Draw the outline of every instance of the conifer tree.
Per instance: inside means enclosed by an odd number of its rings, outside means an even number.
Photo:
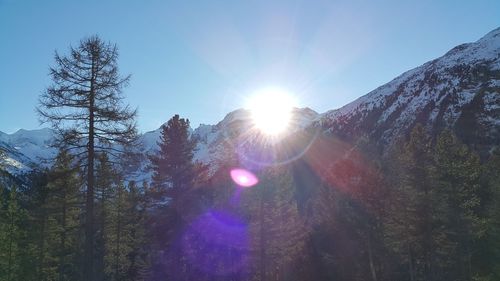
[[[21,268],[22,270],[21,264],[23,252],[20,246],[25,236],[25,234],[21,226],[22,222],[26,219],[26,212],[18,205],[18,194],[16,186],[12,186],[9,193],[6,207],[1,209],[0,222],[0,276],[2,280],[11,281],[19,280],[22,275]]]
[[[485,270],[485,275],[489,277],[491,281],[500,279],[500,265],[498,262],[500,259],[500,168],[500,148],[497,147],[492,153],[485,166],[485,174],[487,179],[489,192],[491,198],[491,202],[487,207],[488,213],[487,211],[488,216],[487,233],[485,238],[486,246],[483,253],[486,259],[483,259],[481,265]]]
[[[147,251],[146,230],[146,219],[145,221],[146,212],[143,197],[139,192],[134,182],[130,182],[127,189],[121,182],[113,191],[113,195],[108,204],[108,219],[106,223],[105,236],[105,273],[108,280],[144,280],[149,275],[149,254]]]
[[[108,155],[105,153],[100,153],[97,157],[95,188],[96,193],[96,237],[95,246],[96,244],[95,273],[96,279],[103,280],[105,272],[105,263],[104,258],[106,254],[105,246],[106,229],[110,219],[110,210],[112,198],[116,188],[119,176],[110,162]]]
[[[449,253],[449,259],[454,262],[454,267],[449,272],[449,277],[458,280],[472,280],[473,275],[472,262],[473,249],[478,239],[484,235],[485,231],[484,219],[477,213],[480,202],[479,192],[480,184],[480,161],[478,155],[474,154],[451,133],[451,131],[445,130],[439,135],[436,146],[436,163],[437,183],[443,200],[441,204],[446,206],[446,211],[445,224],[447,237],[454,246],[453,252]]]
[[[134,120],[136,112],[123,104],[122,88],[129,82],[129,76],[120,77],[117,64],[118,56],[118,49],[116,45],[106,43],[97,36],[93,36],[82,40],[76,48],[71,47],[69,56],[62,56],[55,52],[55,66],[49,69],[53,83],[40,97],[38,111],[41,121],[51,123],[58,136],[57,145],[72,150],[86,170],[85,235],[83,273],[84,280],[94,281],[94,256],[95,240],[94,204],[95,194],[94,186],[96,153],[105,151],[111,154],[118,154],[122,152],[119,145],[129,145],[135,138],[136,132]]]
[[[283,168],[269,168],[261,178],[260,184],[247,191],[243,199],[244,211],[247,215],[249,220],[249,237],[251,237],[249,253],[254,266],[253,275],[257,280],[288,280],[296,272],[293,266],[300,261],[301,254],[305,249],[306,239],[308,232],[304,221],[298,212],[297,203],[294,198],[295,188],[291,174]]]
[[[446,254],[449,244],[444,236],[443,230],[439,227],[442,222],[443,212],[439,195],[433,187],[435,183],[434,176],[434,162],[430,137],[425,131],[424,127],[418,124],[412,131],[408,141],[399,144],[393,159],[390,180],[392,187],[388,212],[385,223],[385,236],[388,247],[397,254],[399,258],[406,266],[410,280],[429,280],[435,277],[443,263],[444,257],[438,253]]]
[[[377,159],[377,154],[370,152],[370,145],[366,140],[366,143],[358,143],[356,151],[346,150],[343,157],[339,157],[324,167],[324,182],[317,184],[310,202],[311,206],[313,231],[312,236],[314,254],[319,262],[325,278],[353,280],[379,280],[384,278],[382,269],[385,255],[383,244],[382,216],[384,215],[386,190],[379,164],[373,159]]]
[[[380,278],[381,257],[383,254],[381,244],[383,244],[382,233],[382,216],[385,210],[384,199],[386,192],[383,187],[384,183],[380,174],[378,167],[370,166],[370,162],[366,160],[360,163],[353,163],[346,169],[351,171],[347,175],[349,178],[347,188],[350,192],[342,195],[340,194],[336,199],[338,208],[336,212],[348,225],[352,230],[352,239],[358,243],[360,251],[357,254],[356,269],[355,276],[362,276],[362,279],[376,281]],[[339,163],[346,165],[350,160]]]
[[[160,196],[167,196],[174,197],[184,189],[190,187],[194,179],[193,168],[193,154],[196,143],[189,137],[189,119],[179,118],[179,115],[174,115],[168,122],[161,127],[161,134],[160,139],[157,143],[160,149],[157,155],[150,156],[151,166],[153,171],[152,186],[158,190]]]
[[[152,203],[155,208],[153,231],[159,247],[166,247],[173,235],[173,231],[179,228],[181,221],[181,208],[186,206],[180,205],[181,197],[193,186],[196,173],[193,158],[195,143],[189,136],[189,120],[183,118],[179,118],[179,115],[174,115],[166,124],[162,126],[160,139],[158,143],[160,149],[157,154],[149,156],[153,173],[150,192],[153,199]]]
[[[153,259],[158,263],[153,265],[153,275],[160,279],[167,278],[163,275],[169,274],[165,270],[173,267],[178,261],[176,250],[172,248],[172,243],[182,229],[184,217],[192,212],[194,205],[188,202],[192,200],[192,190],[198,179],[198,173],[205,170],[205,167],[194,162],[193,157],[196,141],[190,137],[189,128],[189,120],[174,115],[166,124],[162,126],[160,139],[158,143],[159,149],[158,153],[149,157],[153,174],[151,186],[149,190],[152,209],[150,221],[151,238],[157,251],[153,255]],[[165,259],[160,256],[168,250],[172,258]]]
[[[131,280],[147,280],[150,268],[150,263],[149,238],[146,230],[148,226],[147,223],[148,216],[147,203],[145,195],[147,187],[143,186],[142,193],[133,181],[130,181],[128,187],[128,195],[127,199],[128,203],[128,207],[126,211],[126,216],[129,224],[130,232],[130,251],[127,256],[129,260],[129,267],[127,271],[127,277]]]
[[[127,225],[125,221],[125,211],[127,207],[126,190],[121,182],[114,191],[114,195],[109,207],[109,221],[106,225],[105,234],[105,254],[104,258],[105,264],[105,272],[108,280],[122,280],[125,278],[124,274],[129,265],[127,258],[127,254],[129,250],[129,245],[127,245],[128,235]]]
[[[22,279],[50,279],[56,275],[55,268],[51,254],[49,253],[50,246],[48,242],[52,240],[51,234],[49,228],[49,211],[46,205],[50,195],[48,185],[48,171],[40,172],[34,171],[28,174],[29,188],[20,194],[20,203],[26,211],[26,217],[22,224],[22,227],[26,234],[26,238],[21,247],[24,249],[23,254],[23,267],[28,268],[32,268],[35,270],[23,270],[23,274]]]
[[[78,279],[79,275],[79,262],[80,244],[78,233],[82,225],[81,216],[81,207],[83,204],[82,196],[80,192],[81,182],[78,169],[75,169],[72,162],[74,159],[67,151],[61,150],[57,156],[55,163],[49,172],[47,190],[47,199],[43,206],[47,213],[47,247],[46,251],[48,261],[45,266],[45,271],[50,272],[51,277],[47,277],[48,280],[71,280]]]

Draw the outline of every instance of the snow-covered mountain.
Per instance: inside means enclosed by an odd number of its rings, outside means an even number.
[[[44,160],[52,159],[56,152],[54,148],[50,147],[50,143],[53,136],[53,130],[46,128],[42,129],[36,130],[27,130],[21,129],[12,134],[7,134],[0,131],[0,147],[4,151],[5,155],[2,157],[1,162],[9,172],[16,173],[28,171],[39,166],[49,165],[51,163]]]
[[[0,131],[0,146],[5,153],[0,160],[0,164],[6,168],[6,170],[12,174],[18,174],[26,172],[36,168],[49,166],[58,151],[50,145],[55,132],[50,129],[46,128],[44,129],[30,131],[22,129],[12,134],[7,134]],[[215,125],[201,125],[192,132],[192,136],[198,140],[198,144],[194,155],[195,159],[208,164],[213,164],[220,158],[224,148],[224,145],[229,139],[248,131],[252,126],[249,112],[243,109],[239,109],[230,113],[221,121]],[[154,154],[158,148],[157,141],[160,139],[161,127],[153,131],[147,132],[139,136],[137,151],[144,156],[139,158],[139,162],[131,172],[133,178],[140,180],[148,177],[146,169],[147,163],[147,155]],[[298,109],[293,110],[293,119],[289,133],[309,127],[315,121],[319,114],[308,108]]]
[[[425,125],[432,132],[436,133],[445,128],[450,128],[467,143],[485,151],[500,143],[500,28],[492,31],[476,42],[457,46],[438,59],[433,60],[403,74],[391,81],[341,108],[319,114],[308,108],[295,109],[293,113],[293,121],[288,133],[292,133],[310,128],[320,129],[324,134],[337,136],[348,142],[353,142],[359,137],[368,137],[379,145],[382,150],[399,137],[406,134],[417,122]],[[49,146],[53,132],[49,129],[28,131],[23,129],[11,135],[0,132],[0,146],[6,152],[0,162],[11,173],[25,172],[36,167],[49,164],[41,160],[50,159],[57,152]],[[246,141],[252,141],[252,137],[257,137],[251,130],[250,112],[240,109],[230,113],[216,125],[202,125],[192,131],[192,136],[199,140],[195,158],[205,163],[214,164],[223,155],[225,146],[228,142],[233,142],[244,135]],[[155,153],[161,128],[141,135],[139,151],[144,156],[134,172],[134,178],[146,177],[144,169],[148,162],[145,155]]]
[[[497,28],[476,42],[459,45],[448,52],[443,56],[404,73],[390,82],[376,89],[339,109],[326,112],[318,122],[326,130],[351,140],[363,135],[375,140],[383,147],[402,135],[417,122],[426,125],[431,132],[440,132],[444,127],[452,129],[467,143],[488,147],[500,143],[500,28]]]
[[[221,159],[228,144],[233,146],[244,145],[242,142],[249,143],[254,140],[258,141],[259,135],[252,123],[249,110],[240,109],[230,113],[221,121],[215,125],[202,125],[193,131],[193,136],[198,139],[198,145],[195,155],[195,159],[205,163],[215,165],[219,159]],[[288,130],[281,136],[284,137],[311,126],[317,119],[320,115],[316,112],[308,108],[295,108],[292,112],[292,119]]]

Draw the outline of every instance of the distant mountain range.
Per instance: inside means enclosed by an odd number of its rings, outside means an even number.
[[[483,153],[487,153],[493,146],[500,145],[500,28],[496,28],[476,42],[459,45],[441,57],[404,73],[388,83],[376,89],[341,108],[319,114],[309,108],[295,109],[293,123],[289,133],[313,128],[323,134],[336,136],[347,142],[355,142],[359,137],[367,138],[376,143],[382,152],[399,137],[405,135],[417,123],[422,123],[431,133],[436,134],[445,128],[451,129],[465,142]],[[26,130],[22,129],[12,134],[0,133],[0,146],[6,152],[0,161],[5,170],[14,175],[29,171],[38,167],[50,165],[50,160],[57,151],[49,146],[53,133],[52,129]],[[251,124],[248,111],[240,109],[230,113],[216,125],[201,125],[191,133],[199,140],[195,158],[206,163],[215,163],[223,152],[226,141],[248,133]],[[131,176],[136,179],[147,178],[149,174],[144,169],[147,161],[145,155],[152,153],[156,150],[156,142],[159,138],[160,129],[140,135],[141,147],[137,149],[144,157]]]

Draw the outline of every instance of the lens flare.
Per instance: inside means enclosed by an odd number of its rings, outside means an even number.
[[[174,248],[180,246],[181,253],[184,258],[180,260],[177,254],[174,258],[174,264],[167,269],[173,277],[177,274],[185,274],[182,270],[187,270],[191,277],[186,280],[205,280],[210,277],[208,280],[235,280],[233,276],[239,276],[248,270],[250,263],[248,251],[249,239],[248,226],[243,219],[236,215],[226,211],[220,210],[209,210],[189,224],[177,243],[173,245]],[[175,250],[171,253],[177,253]]]
[[[252,173],[244,169],[233,169],[230,171],[230,175],[233,181],[238,185],[242,187],[250,187],[255,185],[259,182],[258,181],[257,177]]]
[[[292,114],[292,110],[297,104],[294,98],[285,90],[278,88],[266,88],[255,93],[247,102],[246,108],[250,110],[255,127],[259,129],[266,134],[271,135],[277,135],[288,129]]]

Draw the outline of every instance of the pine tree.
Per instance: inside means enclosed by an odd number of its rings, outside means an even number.
[[[104,280],[105,263],[104,258],[106,254],[105,247],[105,241],[107,224],[109,223],[109,216],[111,201],[119,180],[119,176],[113,167],[107,154],[105,153],[100,153],[97,157],[96,178],[95,182],[96,208],[96,239],[95,243],[96,247],[95,270],[95,278],[98,280]]]
[[[95,228],[94,221],[94,177],[96,153],[104,151],[114,154],[118,154],[122,151],[115,144],[128,145],[135,139],[136,133],[134,120],[136,112],[123,104],[122,88],[129,82],[129,76],[120,77],[117,64],[118,52],[116,45],[103,42],[98,36],[92,36],[81,41],[77,48],[71,48],[69,56],[60,56],[56,51],[55,58],[56,66],[50,69],[50,73],[53,83],[40,97],[38,111],[41,121],[51,123],[53,128],[57,130],[58,145],[73,150],[86,167],[86,198],[85,209],[86,213],[83,275],[84,279],[94,281],[94,267],[93,269]]]
[[[130,236],[131,250],[128,254],[129,263],[130,265],[127,271],[127,277],[131,280],[147,280],[150,268],[150,263],[149,238],[147,234],[148,206],[147,199],[145,195],[147,187],[143,186],[142,193],[136,186],[135,182],[131,181],[128,186],[128,207],[126,211],[126,216],[128,220],[130,232]]]
[[[481,261],[479,265],[483,267],[485,272],[483,275],[490,278],[485,280],[500,280],[500,265],[498,262],[500,259],[500,168],[500,148],[497,147],[492,153],[485,166],[485,174],[488,185],[488,188],[491,202],[487,207],[487,213],[488,217],[487,224],[487,231],[485,239],[486,244],[483,253],[485,257]]]
[[[16,186],[12,186],[10,190],[7,202],[6,207],[1,209],[0,222],[0,276],[1,280],[11,281],[20,280],[20,276],[22,275],[21,268],[23,250],[20,245],[26,234],[22,229],[21,224],[26,218],[26,212],[18,205],[18,194]]]
[[[299,262],[301,255],[305,249],[306,239],[308,232],[304,221],[298,212],[297,203],[294,198],[295,188],[291,174],[283,168],[270,168],[261,176],[259,184],[248,190],[243,199],[244,212],[248,215],[249,236],[251,239],[249,253],[254,266],[253,275],[257,280],[289,280],[295,271],[293,267]]]
[[[193,161],[193,155],[197,140],[191,138],[189,132],[189,120],[181,118],[175,114],[162,128],[160,139],[158,143],[160,149],[157,154],[149,156],[153,173],[151,187],[148,191],[151,195],[152,214],[150,219],[151,239],[153,240],[154,248],[158,249],[153,255],[153,260],[158,261],[153,266],[153,275],[160,279],[169,274],[165,269],[173,269],[179,261],[178,250],[172,247],[174,240],[183,228],[184,221],[193,214],[197,206],[194,189],[194,185],[200,185],[200,175],[206,171],[206,167]],[[168,251],[170,257],[165,259],[161,256]]]
[[[43,280],[53,278],[56,274],[49,250],[50,247],[48,242],[52,239],[49,229],[49,210],[45,207],[49,197],[48,178],[48,171],[41,172],[33,171],[28,176],[29,187],[23,190],[19,195],[20,203],[26,211],[26,216],[21,225],[26,234],[26,238],[20,246],[23,248],[23,269],[30,268],[34,270],[22,270],[23,274],[22,279],[36,279]]]
[[[130,229],[127,223],[127,215],[126,211],[128,208],[127,191],[121,182],[114,191],[113,198],[110,202],[109,211],[109,220],[106,224],[105,235],[105,254],[104,258],[105,264],[105,273],[108,280],[125,280],[127,270],[130,266],[130,262],[127,257],[128,253],[131,251],[130,246]]]
[[[140,193],[134,182],[130,182],[126,189],[121,182],[113,191],[113,195],[107,205],[108,215],[108,219],[106,223],[105,236],[105,257],[104,255],[106,280],[143,280],[148,277],[150,264],[149,257],[146,227],[146,207],[143,194]]]
[[[313,257],[317,260],[316,265],[326,280],[330,279],[361,280],[379,280],[384,278],[382,269],[384,264],[385,250],[383,246],[383,239],[382,216],[384,216],[386,191],[380,166],[376,161],[377,155],[370,151],[369,141],[356,144],[356,150],[345,150],[342,157],[336,157],[334,161],[326,162],[322,168],[323,182],[318,183],[313,191],[310,202],[311,222],[313,227],[312,240]],[[339,148],[336,152],[342,152]]]
[[[387,216],[384,224],[386,241],[389,248],[394,251],[401,261],[405,263],[410,280],[428,280],[436,278],[444,265],[450,246],[444,234],[444,230],[440,226],[443,220],[442,201],[435,189],[434,171],[435,167],[430,137],[425,131],[424,126],[416,125],[407,142],[399,144],[392,158],[392,166],[389,179],[392,186]]]
[[[156,240],[161,248],[166,247],[171,239],[173,232],[178,229],[181,223],[181,203],[182,197],[194,184],[195,174],[193,158],[195,143],[189,136],[189,120],[181,118],[175,114],[162,128],[160,139],[158,143],[160,149],[158,153],[149,157],[151,162],[151,167],[153,174],[150,192],[153,199],[152,203],[156,209],[153,230]]]
[[[46,198],[41,206],[46,218],[44,226],[43,240],[42,247],[39,248],[43,253],[40,263],[42,270],[41,275],[43,280],[73,280],[79,278],[78,261],[79,245],[78,233],[82,225],[80,218],[81,214],[82,199],[80,191],[81,181],[80,181],[78,169],[73,168],[73,157],[62,149],[57,156],[54,165],[48,173],[48,181],[46,189]]]
[[[480,186],[480,160],[478,155],[474,154],[449,131],[446,130],[439,135],[436,146],[436,169],[439,191],[446,207],[445,227],[448,239],[453,243],[455,249],[449,257],[455,266],[450,272],[455,272],[456,275],[450,274],[450,276],[456,280],[472,280],[473,275],[472,262],[473,248],[478,239],[484,235],[485,231],[484,219],[478,213],[478,208],[480,204],[479,190]]]
[[[355,276],[361,276],[363,280],[368,280],[377,281],[381,274],[380,269],[382,262],[381,257],[384,254],[380,246],[383,242],[382,216],[385,210],[384,201],[386,193],[379,168],[374,166],[375,163],[365,160],[361,162],[349,164],[345,163],[353,161],[351,159],[341,162],[339,164],[348,166],[348,174],[349,180],[347,186],[351,193],[341,194],[336,198],[338,208],[336,212],[348,225],[352,230],[352,239],[358,243],[360,251],[357,254],[358,260],[354,262],[356,270]]]
[[[151,167],[153,171],[152,186],[158,190],[160,196],[164,196],[168,194],[169,197],[174,197],[184,189],[188,188],[193,182],[194,177],[193,170],[193,154],[196,143],[190,139],[189,132],[189,119],[179,118],[179,115],[174,115],[167,123],[161,127],[161,135],[158,144],[160,149],[157,155],[150,155]]]

